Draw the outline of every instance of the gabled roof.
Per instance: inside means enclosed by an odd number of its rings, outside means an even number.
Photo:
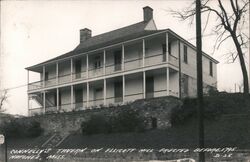
[[[95,36],[92,37],[81,43],[73,50],[69,52],[54,58],[46,61],[39,64],[34,65],[25,69],[31,70],[34,67],[36,67],[40,65],[49,63],[49,62],[75,55],[81,53],[85,52],[99,48],[116,43],[137,37],[142,36],[156,32],[160,32],[156,30],[154,30],[150,31],[145,29],[149,22],[148,22],[143,21],[138,23],[134,24],[105,33]]]
[[[69,57],[75,56],[80,54],[98,49],[99,49],[112,45],[139,38],[154,34],[165,32],[169,32],[179,39],[186,43],[187,44],[191,47],[196,50],[196,47],[189,42],[184,39],[171,30],[170,29],[158,30],[146,30],[147,25],[150,23],[154,23],[153,18],[152,21],[146,22],[144,21],[115,30],[95,36],[92,37],[81,43],[73,50],[69,52],[41,63],[25,68],[28,70],[36,71],[38,70],[36,69],[45,64],[48,64],[56,61],[59,60],[65,59]],[[203,55],[214,61],[215,63],[219,63],[219,62],[207,54],[203,52]]]
[[[94,45],[101,44],[105,42],[107,42],[120,38],[136,33],[138,33],[144,31],[145,27],[147,26],[148,22],[145,22],[144,21],[128,26],[115,30],[102,34],[95,36],[89,39],[88,39],[82,43],[81,43],[74,49],[77,50],[77,51],[82,49],[87,48]]]

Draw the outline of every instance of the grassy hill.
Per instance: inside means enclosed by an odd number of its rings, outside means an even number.
[[[83,135],[79,132],[75,132],[69,135],[58,147],[63,148],[81,148],[85,147],[94,148],[103,147],[128,148],[152,148],[156,149],[163,148],[197,148],[198,134],[196,114],[195,99],[185,99],[182,107],[176,107],[171,113],[171,117],[172,127],[164,130],[154,129],[146,131],[142,133],[119,133],[107,134]],[[247,99],[240,94],[217,94],[213,96],[205,97],[204,101],[205,109],[205,146],[208,147],[226,147],[224,146],[237,147],[243,149],[250,148],[250,97]],[[36,138],[30,139],[14,139],[9,142],[11,146],[21,145],[25,147],[31,147],[32,143],[37,146],[40,141],[44,141],[44,136],[38,138],[36,143]],[[29,142],[28,146],[24,144]]]
[[[65,148],[90,147],[96,148],[99,147],[107,147],[126,148],[130,147],[137,148],[163,148],[161,147],[170,148],[193,148],[197,147],[198,135],[197,121],[196,114],[195,99],[186,99],[183,106],[172,111],[171,118],[172,116],[172,127],[165,130],[152,130],[141,133],[127,133],[105,134],[100,134],[88,136],[87,135],[75,134],[71,135],[59,146]],[[237,147],[243,149],[250,148],[250,97],[247,99],[240,94],[217,94],[217,95],[204,98],[205,114],[205,143],[206,147],[224,147],[228,146],[233,147]]]

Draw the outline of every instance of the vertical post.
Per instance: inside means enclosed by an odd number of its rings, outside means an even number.
[[[106,73],[106,51],[104,49],[103,54],[103,75],[107,74]]]
[[[27,70],[27,85],[29,85],[29,70]]]
[[[58,62],[56,62],[56,82],[58,86],[59,80],[59,75]]]
[[[106,105],[106,78],[104,78],[104,89],[103,93],[104,101],[104,105]]]
[[[201,2],[200,0],[196,0],[196,40],[197,52],[196,57],[197,61],[197,101],[198,115],[199,137],[199,148],[204,148],[204,125],[203,116],[204,112],[203,105],[203,85],[202,66],[202,47],[201,22]],[[205,156],[204,152],[200,152],[199,155],[199,162],[205,162]]]
[[[122,71],[126,70],[125,69],[125,62],[124,64],[125,58],[125,53],[124,44],[122,44]]]
[[[181,99],[182,98],[181,93],[181,53],[180,44],[180,40],[178,40],[178,53],[179,67],[179,98]]]
[[[46,106],[46,95],[45,97],[46,93],[44,90],[43,95],[43,112],[45,115],[46,110],[45,112]]]
[[[29,90],[29,70],[27,70],[27,84]],[[28,111],[30,109],[29,98],[29,93],[27,99],[28,97],[27,105],[28,107]]]
[[[123,91],[122,100],[124,104],[125,100],[125,75],[123,75],[122,78],[123,82],[122,80]]]
[[[89,67],[88,54],[86,54],[86,73],[88,79],[89,77]]]
[[[145,65],[145,39],[143,39],[143,46],[142,59],[142,67],[146,66]]]
[[[73,111],[73,101],[74,95],[73,97],[74,89],[72,84],[71,86],[71,108]]]
[[[146,75],[144,70],[143,72],[143,97],[145,100],[146,96]]]
[[[57,93],[56,97],[57,105],[56,104],[57,108],[57,111],[59,111],[59,88],[57,88],[57,92],[55,93]]]
[[[167,31],[166,33],[166,62],[169,62],[169,50],[168,46],[169,42],[169,37]]]
[[[89,82],[86,83],[87,89],[87,109],[89,106]]]
[[[6,133],[4,137],[5,139],[5,162],[8,162],[8,139]]]
[[[73,80],[73,58],[71,58],[70,63],[71,69],[70,67],[71,71],[71,83]]]
[[[45,87],[45,66],[43,66],[43,87]]]
[[[27,99],[28,97],[27,101],[28,111],[28,115],[30,115],[30,101],[29,103],[30,97],[28,93],[27,97],[28,95]]]
[[[168,97],[169,95],[169,67],[167,67],[166,70],[166,76],[167,88],[166,87],[167,93],[166,91]]]

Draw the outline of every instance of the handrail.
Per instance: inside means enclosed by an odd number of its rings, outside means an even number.
[[[125,61],[124,59],[124,63],[132,62],[140,60],[142,60],[142,58],[140,56],[139,58],[131,59]]]
[[[82,74],[84,75],[78,76],[80,77],[76,79],[85,79],[91,78],[91,79],[102,76],[106,73],[97,70],[105,69],[104,68],[104,67],[108,69],[110,67],[121,66],[122,64],[106,64],[97,68],[93,68],[86,70],[86,69],[81,71],[77,73],[76,72],[72,73],[64,74],[65,75],[60,75],[57,77],[59,78],[55,77],[50,78],[44,82],[49,84],[48,85],[44,84],[46,85],[40,84],[42,85],[38,85],[36,84],[41,83],[45,80],[41,80],[36,82],[29,83],[28,85],[34,87],[29,87],[29,90],[34,90],[39,89],[45,86],[46,87],[50,87],[56,85],[58,85],[71,82],[71,80],[60,80],[63,78],[68,76],[69,77],[72,75]],[[135,70],[141,68],[143,68],[138,63],[138,67],[126,67],[126,65],[123,71],[122,69],[118,71],[116,70],[112,70],[104,71],[109,74],[114,73],[128,71]],[[140,57],[137,58],[124,61],[124,64],[131,62],[137,61],[143,59]],[[163,53],[158,53],[160,54],[149,55],[151,56],[145,56],[145,58],[146,60],[153,57],[164,55]],[[153,65],[145,65],[145,67],[157,65],[159,65],[159,59],[157,62],[152,64]],[[172,55],[169,55],[169,57],[178,60],[178,58]],[[91,74],[87,78],[85,74],[83,73],[87,73],[89,71]],[[92,71],[96,70],[101,73],[93,74],[91,72],[94,72]],[[50,83],[50,81],[55,81],[55,79],[59,79],[58,80],[58,82],[54,82]],[[74,80],[77,78],[73,78]],[[171,61],[168,62],[171,63]],[[166,62],[161,62],[164,63]],[[176,66],[175,64],[174,66]]]
[[[157,54],[146,56],[145,55],[145,59],[148,58],[155,57],[156,56],[165,55],[162,53],[158,54]]]

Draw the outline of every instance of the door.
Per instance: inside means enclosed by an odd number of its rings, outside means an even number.
[[[154,79],[151,75],[151,77],[146,77],[146,98],[153,98],[154,96]]]
[[[82,108],[83,106],[83,88],[81,87],[77,87],[79,88],[75,88],[75,108],[78,109]]]
[[[119,82],[115,82],[114,85],[114,90],[115,102],[122,102],[123,100],[123,92],[122,83],[120,80]]]
[[[81,78],[81,60],[76,60],[75,63],[75,77],[76,79]]]
[[[97,105],[95,106],[102,104],[103,102],[103,88],[96,88],[94,92],[94,105]]]
[[[115,71],[117,71],[121,70],[122,58],[122,51],[120,50],[116,51],[114,53],[114,59],[115,67]]]

